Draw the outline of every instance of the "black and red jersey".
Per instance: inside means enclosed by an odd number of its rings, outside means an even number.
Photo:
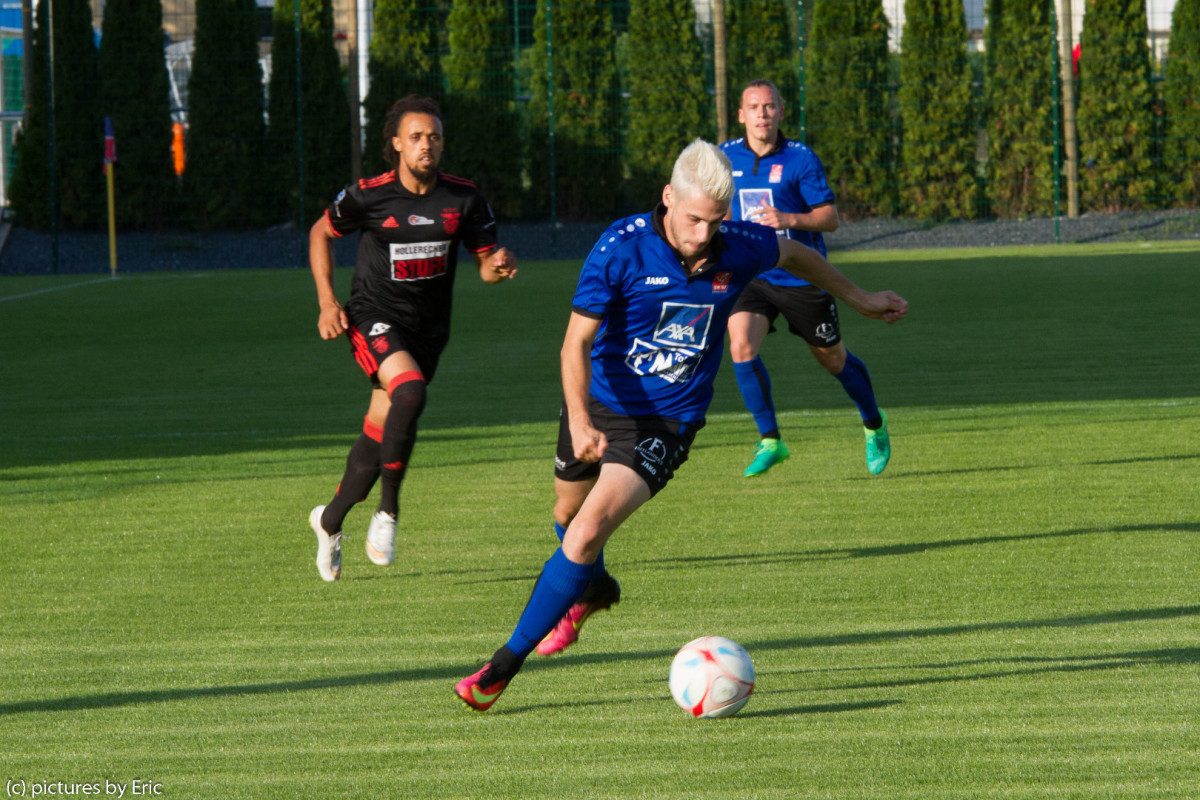
[[[412,194],[400,183],[394,170],[347,186],[326,210],[326,215],[337,236],[361,232],[350,299],[346,307],[351,319],[387,319],[417,335],[440,350],[448,338],[458,246],[460,242],[472,253],[486,252],[498,245],[494,215],[472,182],[440,172],[433,190],[423,195]]]

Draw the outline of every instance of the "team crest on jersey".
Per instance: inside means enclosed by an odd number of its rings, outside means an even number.
[[[725,271],[715,273],[713,281],[712,289],[714,293],[724,293],[728,291],[730,281],[732,277],[732,272]]]
[[[444,209],[441,215],[444,221],[443,224],[445,232],[451,235],[455,233],[459,226],[461,213],[458,209],[451,208]]]
[[[769,183],[776,184],[782,182],[783,170],[783,164],[776,164],[771,167],[769,175]]]

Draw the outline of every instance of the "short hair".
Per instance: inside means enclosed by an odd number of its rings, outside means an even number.
[[[766,88],[770,89],[776,102],[781,108],[784,104],[783,98],[779,89],[772,81],[764,79],[758,79],[748,82],[743,88],[739,98],[744,97],[745,92],[752,88]]]
[[[384,124],[383,137],[383,152],[384,160],[393,168],[397,168],[399,164],[399,155],[391,143],[392,138],[398,135],[398,129],[401,121],[406,114],[413,113],[427,114],[436,118],[441,122],[442,118],[441,110],[437,102],[431,98],[411,94],[396,101],[389,110]]]
[[[700,194],[723,205],[730,203],[734,193],[731,161],[717,146],[697,138],[681,152],[675,162],[669,183],[677,194],[686,195]]]

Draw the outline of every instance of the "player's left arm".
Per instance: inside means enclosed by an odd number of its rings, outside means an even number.
[[[859,287],[827,261],[817,250],[789,239],[780,239],[778,266],[815,285],[849,305],[864,316],[881,319],[889,323],[895,323],[904,317],[908,309],[908,302],[892,291],[869,292]]]
[[[472,254],[476,263],[481,279],[486,283],[494,284],[506,279],[513,279],[517,273],[517,258],[511,251],[504,247],[497,246],[485,251]]]
[[[831,233],[837,230],[840,224],[840,218],[835,204],[831,203],[811,209],[807,212],[785,212],[774,208],[766,207],[756,222],[778,229],[790,229],[826,233]]]

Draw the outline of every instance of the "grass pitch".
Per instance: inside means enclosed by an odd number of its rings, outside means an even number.
[[[397,564],[378,569],[361,552],[370,501],[348,518],[343,580],[327,586],[316,575],[307,511],[332,493],[365,408],[367,389],[344,344],[319,341],[311,280],[305,271],[140,274],[119,279],[5,278],[0,285],[0,539],[7,569],[0,609],[0,777],[11,797],[121,787],[166,798],[1196,798],[1200,789],[1200,502],[1200,380],[1193,308],[1200,299],[1198,250],[1158,243],[1151,247],[835,254],[835,262],[867,288],[895,288],[913,303],[909,318],[893,328],[842,311],[846,342],[868,365],[894,435],[894,461],[879,478],[865,473],[858,417],[838,387],[788,335],[771,336],[764,350],[793,458],[761,479],[742,479],[756,435],[726,366],[709,422],[676,480],[615,534],[605,558],[625,590],[622,604],[590,621],[579,644],[554,660],[532,659],[491,713],[473,714],[452,696],[450,687],[506,639],[551,549],[552,457],[559,400],[557,356],[578,264],[526,263],[517,280],[492,288],[460,275],[454,335],[436,378],[404,494]],[[691,721],[670,700],[665,677],[675,649],[702,633],[738,639],[755,658],[759,684],[747,709],[730,720]]]

